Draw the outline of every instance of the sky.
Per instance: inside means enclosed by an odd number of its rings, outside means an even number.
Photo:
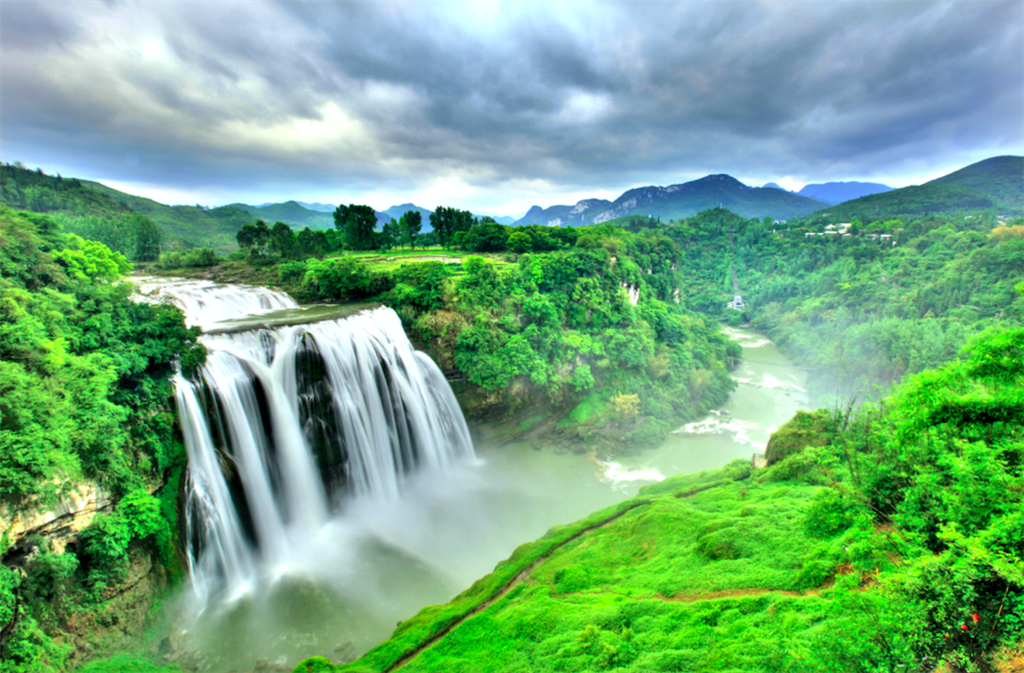
[[[773,181],[791,190],[812,182],[859,180],[902,186],[924,182],[990,156],[1024,153],[1024,2],[974,0],[958,2],[354,2],[25,2],[2,0],[0,9],[0,160],[92,180],[167,203],[258,203],[295,200],[370,204],[379,210],[409,201],[431,209],[444,204],[487,214],[520,216],[532,205],[572,204],[583,198],[615,198],[628,188],[679,183],[722,172],[755,187]]]

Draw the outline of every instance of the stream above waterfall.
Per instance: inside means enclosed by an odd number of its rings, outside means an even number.
[[[414,470],[395,472],[395,489],[358,489],[328,502],[326,513],[295,536],[274,537],[284,549],[253,545],[251,581],[224,592],[189,587],[169,605],[166,628],[175,649],[191,651],[201,669],[215,672],[250,669],[258,658],[291,666],[304,657],[320,655],[335,660],[363,653],[389,636],[395,625],[428,605],[446,602],[511,554],[517,545],[541,537],[551,526],[571,522],[595,510],[631,497],[643,486],[673,474],[720,467],[731,460],[763,452],[771,431],[806,405],[805,372],[792,366],[770,341],[748,330],[726,329],[728,336],[743,346],[743,361],[733,374],[740,386],[726,403],[706,417],[678,428],[659,448],[627,457],[575,455],[535,440],[503,445],[479,445],[449,461],[427,461]],[[185,310],[189,322],[215,333],[203,337],[211,351],[236,350],[247,339],[258,344],[271,326],[280,345],[303,323],[355,318],[372,324],[393,311],[360,307],[298,307],[285,295],[267,290],[162,279],[157,283],[140,283],[150,300],[169,296]],[[288,530],[293,515],[285,505],[281,525]],[[216,307],[210,297],[218,291],[230,300]]]

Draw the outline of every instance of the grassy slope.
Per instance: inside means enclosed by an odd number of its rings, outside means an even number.
[[[391,639],[341,671],[406,671],[675,670],[779,670],[777,663],[802,661],[828,638],[822,622],[829,612],[831,590],[819,592],[799,570],[801,561],[822,542],[805,533],[802,514],[819,487],[789,482],[774,483],[751,478],[749,467],[737,462],[722,470],[675,477],[644,489],[637,498],[609,508],[568,526],[555,528],[539,541],[521,546],[512,557],[446,606],[431,606],[398,627]]]
[[[207,210],[194,206],[169,206],[144,197],[127,194],[98,183],[83,180],[82,184],[88,188],[122,202],[132,209],[148,217],[158,225],[169,240],[179,245],[186,243],[195,247],[210,247],[220,253],[230,252],[238,247],[234,236],[244,224],[254,222],[256,218],[243,210],[229,206]]]

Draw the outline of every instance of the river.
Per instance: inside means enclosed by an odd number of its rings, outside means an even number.
[[[679,428],[660,447],[625,458],[564,453],[537,442],[476,446],[477,458],[448,469],[422,472],[405,478],[399,498],[351,498],[311,542],[301,567],[277,567],[269,587],[233,600],[200,606],[189,589],[168,603],[169,611],[161,638],[170,631],[174,650],[194,651],[193,661],[212,672],[249,669],[260,659],[292,666],[304,657],[319,655],[335,660],[362,653],[388,637],[398,621],[411,617],[424,606],[446,602],[484,575],[522,543],[536,539],[553,526],[577,520],[595,510],[634,496],[642,486],[674,474],[710,469],[763,452],[771,432],[807,404],[804,372],[791,364],[767,338],[748,330],[725,328],[728,335],[743,347],[743,361],[733,374],[740,385],[728,401],[708,416]],[[283,309],[266,296],[248,305],[258,316],[213,325],[201,300],[192,305],[193,319],[216,332],[328,318],[352,312],[350,308],[326,307]],[[159,286],[166,290],[171,284],[161,279]],[[158,286],[142,284],[151,292]]]

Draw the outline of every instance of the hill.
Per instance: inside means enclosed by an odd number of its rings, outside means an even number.
[[[115,218],[133,212],[127,204],[113,198],[110,194],[97,192],[88,188],[88,183],[75,178],[64,179],[60,175],[54,176],[47,175],[40,170],[33,171],[17,165],[0,164],[0,202],[16,210],[26,210],[38,213],[63,213],[76,216],[94,216],[106,218]]]
[[[87,220],[92,220],[91,230],[95,231],[95,221],[109,222],[115,229],[126,216],[136,212],[143,215],[157,225],[163,238],[163,249],[202,247],[209,247],[223,253],[236,248],[235,233],[246,223],[255,220],[250,214],[232,207],[208,209],[197,206],[168,206],[149,199],[124,193],[95,182],[59,176],[51,176],[15,165],[0,165],[1,203],[11,207],[54,216],[70,231],[79,230],[78,225]]]
[[[82,180],[83,186],[97,193],[105,195],[150,219],[158,225],[165,237],[166,247],[209,247],[223,254],[237,248],[236,233],[245,224],[254,222],[256,218],[246,211],[230,206],[207,208],[200,206],[169,206],[147,198],[124,193],[97,182]]]
[[[968,188],[973,189],[1005,205],[1019,208],[1024,207],[1024,157],[1016,156],[1000,156],[981,161],[925,184]]]
[[[879,183],[849,181],[851,182],[831,182],[805,185],[797,194],[832,205],[873,194],[892,191],[892,187]]]
[[[1017,215],[1024,211],[1024,157],[1005,156],[987,159],[921,185],[908,187],[862,197],[827,208],[830,216],[851,220],[855,218],[866,220],[892,217],[964,212],[993,209],[1005,215]]]
[[[573,206],[561,205],[543,209],[536,205],[515,225],[538,224],[553,226],[587,226],[630,215],[652,216],[667,221],[688,217],[711,208],[723,207],[744,217],[769,217],[783,219],[813,212],[821,208],[821,202],[775,188],[752,188],[727,175],[710,175],[697,180],[665,187],[649,186],[629,190],[612,202],[601,199],[585,199]]]
[[[270,224],[280,221],[299,229],[307,227],[314,230],[321,230],[334,228],[333,212],[326,212],[309,209],[294,200],[283,203],[266,204],[262,206],[256,206],[240,203],[229,204],[230,206],[246,211],[255,217],[263,220]]]

